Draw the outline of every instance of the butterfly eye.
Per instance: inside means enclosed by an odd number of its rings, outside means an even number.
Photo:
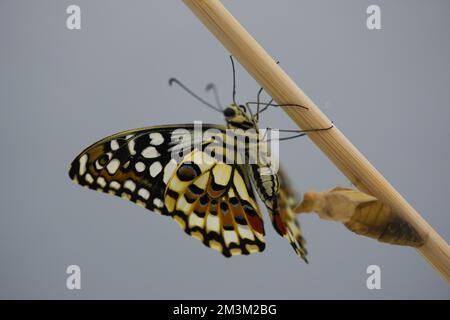
[[[229,107],[225,109],[224,112],[225,117],[229,117],[227,118],[235,116],[235,111],[231,108]]]

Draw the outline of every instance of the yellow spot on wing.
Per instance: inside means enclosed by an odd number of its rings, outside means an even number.
[[[184,195],[181,195],[178,199],[176,204],[176,208],[181,211],[183,211],[187,216],[191,211],[192,213],[193,205],[193,204],[188,203]]]
[[[241,199],[249,201],[250,199],[249,195],[248,194],[246,185],[243,179],[240,174],[236,171],[235,171],[233,180],[236,190],[238,194]]]
[[[233,230],[225,230],[223,233],[224,240],[226,245],[228,246],[232,243],[239,243],[238,237],[235,231]]]
[[[137,205],[143,208],[147,207],[146,206],[146,203],[140,200],[137,200],[136,203]]]
[[[205,190],[209,179],[209,173],[204,173],[194,182],[194,186],[195,185],[200,188],[200,189]]]
[[[169,212],[173,212],[173,211],[175,207],[175,199],[168,195],[166,195],[164,201],[165,199],[165,205],[168,211]]]
[[[178,223],[183,230],[185,230],[186,226],[185,222],[184,221],[181,217],[177,216],[174,216],[174,220]]]
[[[199,217],[198,215],[193,212],[189,215],[189,227],[193,228],[191,227],[197,226],[201,228],[205,227],[204,226],[204,219]]]
[[[230,249],[231,256],[232,255],[238,255],[242,254],[242,250],[239,248],[232,248],[234,249]]]
[[[198,231],[193,231],[195,232],[191,232],[191,236],[201,241],[203,241],[204,238],[203,237],[202,233]]]
[[[230,182],[230,178],[232,170],[232,166],[222,163],[218,163],[212,170],[215,182],[220,185],[225,186]]]
[[[223,248],[221,244],[215,240],[210,240],[209,243],[209,245],[211,248],[220,252],[222,252],[222,248]]]
[[[258,252],[260,251],[257,245],[255,245],[247,244],[246,247],[247,251],[251,253]]]

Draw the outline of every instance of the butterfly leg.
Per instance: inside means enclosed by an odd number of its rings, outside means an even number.
[[[261,99],[260,98],[261,94],[264,89],[263,87],[260,87],[257,94],[257,111],[255,117],[256,115],[256,122],[260,121],[259,120],[259,114],[263,111],[260,111],[260,103]],[[270,105],[273,101],[273,97],[269,102]],[[277,60],[276,64],[278,65],[280,62]]]
[[[297,134],[287,137],[279,138],[278,141],[283,141],[292,139],[304,136],[309,132],[313,132],[326,131],[331,129],[335,126],[332,124],[328,127],[324,128],[318,128],[301,130],[292,129],[294,130],[288,129],[277,129],[278,131],[283,132],[288,132],[295,133]],[[268,130],[272,130],[274,128],[267,128]],[[267,140],[270,141],[270,140],[271,139]]]
[[[262,102],[258,101],[254,102],[253,101],[249,102],[246,102],[245,104],[247,108],[250,112],[253,120],[256,124],[259,120],[259,115],[263,112],[267,110],[269,106],[278,107],[284,107],[282,106],[289,107],[287,106],[299,107],[308,110],[308,108],[301,105],[295,104],[275,104],[273,103],[273,99],[272,99],[268,102]],[[250,106],[254,105],[258,106],[257,107],[257,111],[255,115],[251,112],[251,107]],[[260,109],[261,105],[265,106],[264,107]]]

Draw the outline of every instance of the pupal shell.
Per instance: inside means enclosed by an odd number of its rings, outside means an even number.
[[[391,208],[372,196],[357,190],[347,188],[337,187],[324,192],[306,192],[302,201],[295,211],[298,213],[305,212],[315,212],[323,219],[337,221],[342,223],[350,230],[360,235],[376,239],[381,242],[399,245],[418,247],[422,246],[425,241],[412,226],[398,215],[392,212]]]

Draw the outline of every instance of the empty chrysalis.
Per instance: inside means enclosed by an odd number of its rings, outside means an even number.
[[[295,210],[298,213],[303,213],[316,212],[321,219],[337,221],[343,223],[346,228],[360,235],[376,239],[381,242],[414,247],[419,247],[423,245],[425,240],[409,223],[376,198],[360,191],[341,187],[337,187],[323,192],[306,192],[302,201]]]

